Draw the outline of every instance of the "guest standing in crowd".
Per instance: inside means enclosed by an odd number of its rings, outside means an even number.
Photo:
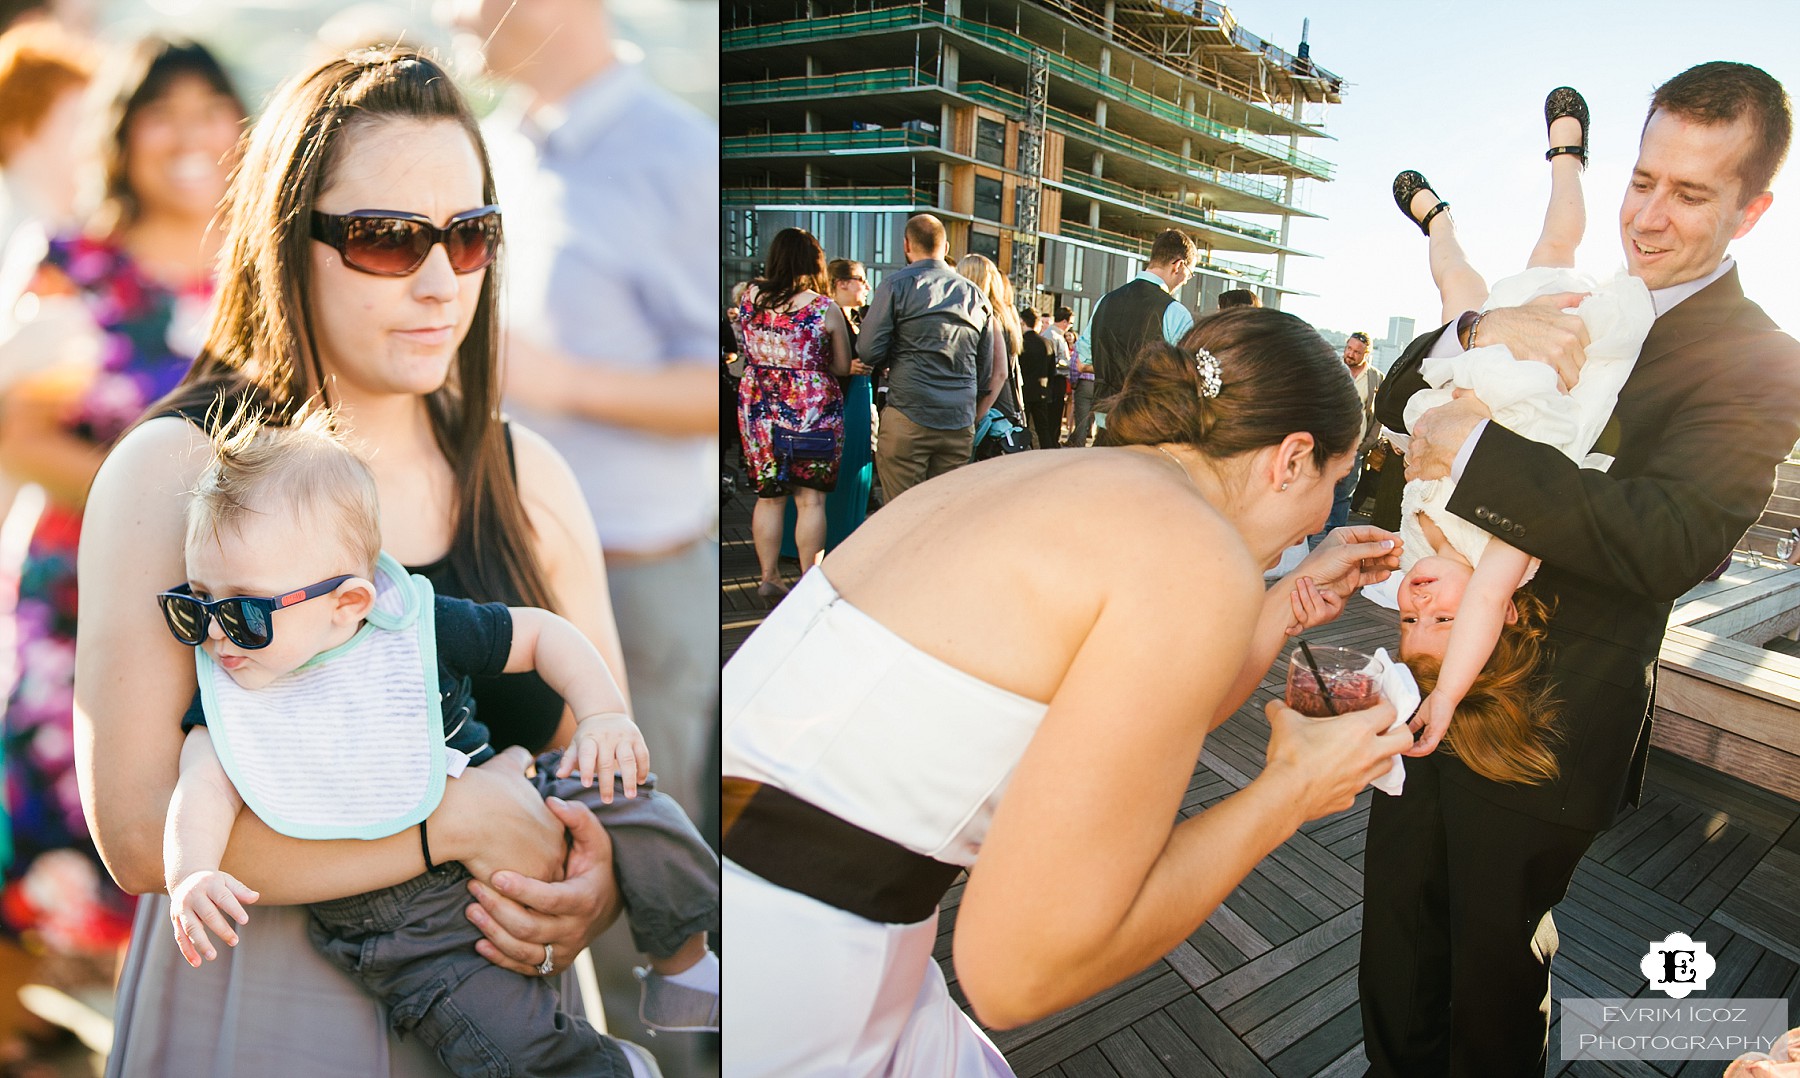
[[[81,131],[85,94],[96,63],[91,47],[50,23],[31,23],[0,33],[0,350],[0,384],[9,381],[8,373],[35,360],[31,341],[7,349],[16,304],[47,251],[47,238],[68,232],[78,224],[76,204],[87,146]]]
[[[837,379],[852,373],[850,324],[828,294],[827,265],[816,239],[803,230],[790,228],[777,233],[770,245],[763,275],[749,283],[740,302],[738,323],[745,345],[745,370],[739,385],[739,426],[746,466],[758,497],[752,516],[752,536],[761,572],[757,596],[771,607],[788,591],[780,576],[779,559],[785,504],[791,494],[796,506],[795,538],[803,571],[812,566],[823,551],[826,527],[824,498],[837,484],[844,433],[844,398]]]
[[[873,477],[873,451],[876,421],[869,367],[853,358],[851,375],[840,383],[844,394],[844,437],[837,486],[826,498],[826,552],[835,547],[865,521]],[[856,335],[871,291],[862,262],[835,258],[828,265],[832,297],[846,320],[851,351],[855,355]]]
[[[1064,336],[1055,329],[1051,313],[1047,311],[1037,315],[1037,322],[1033,329],[1047,344],[1051,355],[1045,393],[1046,423],[1050,436],[1045,448],[1059,448],[1062,443],[1062,429],[1067,413],[1071,380],[1071,350]]]
[[[718,204],[717,124],[655,85],[639,65],[621,59],[602,0],[522,0],[507,4],[462,2],[444,6],[458,29],[480,39],[486,68],[514,88],[486,124],[513,255],[507,287],[506,391],[508,408],[539,431],[574,465],[605,552],[608,591],[620,626],[634,712],[658,765],[659,787],[699,818],[718,789],[699,773],[713,726],[718,564],[715,488],[717,421],[713,402],[716,274],[694,272],[693,255],[717,250],[717,224],[694,207]]]
[[[1353,494],[1361,477],[1365,457],[1380,439],[1381,425],[1374,416],[1375,399],[1382,382],[1382,375],[1370,362],[1370,337],[1365,331],[1355,331],[1347,338],[1343,352],[1343,360],[1350,372],[1362,405],[1363,425],[1357,454],[1350,471],[1337,485],[1330,517],[1322,530],[1309,538],[1309,545],[1316,546],[1331,529],[1348,524]]]
[[[1055,328],[1068,347],[1072,408],[1069,438],[1066,444],[1071,447],[1085,447],[1092,440],[1094,425],[1094,379],[1093,366],[1089,358],[1082,350],[1080,339],[1073,326],[1073,309],[1067,306],[1058,306],[1055,310]]]
[[[995,397],[1005,377],[1004,338],[989,301],[977,286],[957,274],[947,262],[948,240],[942,221],[930,214],[918,214],[907,221],[903,243],[907,267],[887,274],[877,287],[859,335],[858,350],[861,360],[876,370],[887,370],[890,388],[889,405],[883,412],[877,447],[877,462],[886,504],[915,485],[970,461],[975,423]]]
[[[1225,290],[1219,295],[1218,302],[1219,309],[1224,310],[1236,307],[1262,307],[1261,298],[1253,290],[1245,288]]]
[[[972,253],[957,261],[957,273],[975,284],[987,299],[1001,332],[995,341],[998,349],[987,369],[987,378],[976,383],[981,389],[976,412],[978,424],[995,409],[1008,421],[1023,428],[1024,418],[1020,410],[1019,380],[1020,356],[1027,330],[1020,313],[1014,306],[1014,293],[1010,282],[992,260],[983,255]]]
[[[114,63],[103,159],[105,201],[86,230],[56,237],[27,289],[42,300],[65,296],[79,301],[88,325],[63,324],[68,334],[99,337],[96,362],[52,368],[12,386],[0,403],[0,468],[43,489],[45,500],[21,572],[17,615],[18,676],[5,712],[6,782],[13,853],[1,906],[8,932],[33,934],[53,956],[103,959],[94,975],[101,986],[110,984],[113,957],[130,935],[133,900],[108,879],[89,833],[77,786],[73,717],[77,610],[76,556],[90,484],[113,442],[182,377],[196,353],[221,238],[213,220],[226,187],[245,110],[223,68],[202,45],[152,36],[139,42]]]
[[[1118,393],[1130,366],[1146,343],[1159,339],[1175,345],[1194,324],[1193,314],[1174,294],[1191,278],[1198,251],[1193,240],[1180,230],[1168,229],[1156,236],[1146,269],[1127,283],[1103,295],[1082,333],[1079,349],[1095,369],[1096,421],[1105,428],[1104,401]]]
[[[718,206],[718,124],[655,85],[643,67],[622,57],[605,0],[456,0],[435,7],[479,44],[486,68],[514,88],[486,123],[510,239],[506,392],[508,409],[545,436],[574,467],[604,552],[608,593],[619,627],[634,713],[657,765],[659,787],[698,820],[717,818],[718,785],[706,765],[717,736],[718,503],[715,499],[718,417],[713,407],[718,221],[700,208]],[[629,941],[621,932],[595,948],[610,1027],[625,1036],[640,1037]],[[669,1068],[686,1076],[707,1070],[697,1061]]]
[[[1051,366],[1051,354],[1049,344],[1035,329],[1040,316],[1033,308],[1020,308],[1018,316],[1021,323],[1032,328],[1025,335],[1017,360],[1021,376],[1023,406],[1037,448],[1049,448],[1052,435],[1045,415]]]

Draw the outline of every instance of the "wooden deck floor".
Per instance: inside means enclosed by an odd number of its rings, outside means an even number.
[[[1052,1078],[1247,1078],[1361,1075],[1363,1060],[1356,979],[1361,916],[1362,858],[1369,798],[1366,791],[1349,811],[1310,823],[1259,866],[1196,933],[1162,960],[1106,993],[1029,1027],[992,1034],[1019,1075]],[[1555,914],[1562,945],[1553,968],[1553,996],[1636,997],[1650,994],[1637,966],[1649,943],[1679,929],[1706,943],[1719,964],[1705,997],[1787,998],[1791,1020],[1800,1024],[1800,805],[1659,751],[1654,752],[1643,802],[1597,840]],[[1208,738],[1181,811],[1191,816],[1247,784],[1260,770],[1266,738],[1261,705],[1280,689],[1273,673],[1246,706]],[[721,649],[727,659],[763,616],[755,596],[756,564],[748,533],[749,498],[741,495],[725,508],[722,537]],[[1374,648],[1393,639],[1392,615],[1357,597],[1339,621],[1310,636],[1319,642]],[[1551,1075],[1714,1078],[1725,1064],[1561,1063],[1551,1027]],[[960,883],[944,901],[937,955],[956,994],[955,972],[949,960]]]

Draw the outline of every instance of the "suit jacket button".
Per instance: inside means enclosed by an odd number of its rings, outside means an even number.
[[[1484,507],[1478,507],[1475,512],[1478,519],[1483,520],[1487,520],[1491,517],[1489,511]]]

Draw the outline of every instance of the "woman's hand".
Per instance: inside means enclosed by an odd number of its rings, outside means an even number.
[[[1372,526],[1361,525],[1333,529],[1289,576],[1308,578],[1317,592],[1317,601],[1309,609],[1324,616],[1328,607],[1335,607],[1320,621],[1330,621],[1342,608],[1343,602],[1359,587],[1381,581],[1399,568],[1401,543],[1398,535]],[[1296,615],[1303,609],[1296,604]]]
[[[432,832],[434,861],[461,861],[475,879],[486,880],[504,868],[546,879],[560,879],[565,854],[564,825],[546,808],[542,797],[524,773],[532,758],[526,749],[513,745],[479,767],[468,769],[451,784],[453,789],[467,783],[456,802],[457,814]]]
[[[473,879],[468,887],[478,902],[467,907],[466,914],[487,938],[477,943],[477,951],[494,964],[527,976],[539,976],[538,967],[547,955],[552,959],[552,972],[560,971],[619,916],[622,908],[613,876],[611,841],[590,810],[584,806],[552,798],[545,802],[573,837],[560,882],[548,882],[511,871],[497,872],[489,886]]]
[[[1396,717],[1395,707],[1385,699],[1374,708],[1325,719],[1310,719],[1277,700],[1272,700],[1264,707],[1271,729],[1263,775],[1293,784],[1293,801],[1309,820],[1350,808],[1358,792],[1391,767],[1389,758],[1411,747],[1411,735],[1404,727],[1393,733],[1383,733]]]

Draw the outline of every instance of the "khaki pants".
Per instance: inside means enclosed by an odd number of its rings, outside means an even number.
[[[972,453],[973,425],[948,431],[920,426],[895,407],[890,407],[883,412],[877,441],[876,460],[885,504],[911,487],[969,462]]]

